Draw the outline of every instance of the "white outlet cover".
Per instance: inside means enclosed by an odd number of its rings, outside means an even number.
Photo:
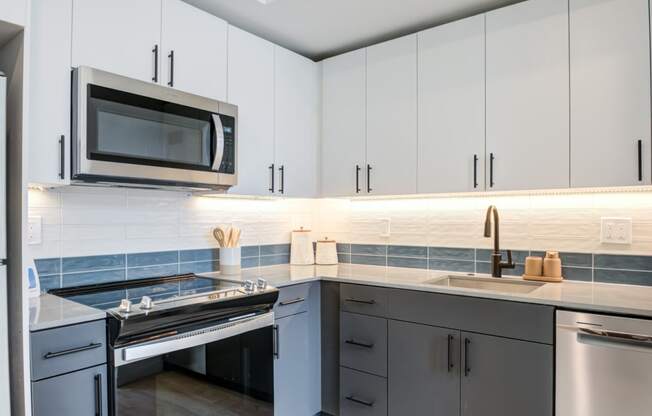
[[[632,243],[632,222],[631,218],[602,217],[601,220],[601,235],[600,239],[602,244],[619,244],[628,245]]]
[[[28,216],[27,233],[27,241],[28,245],[37,245],[42,244],[42,216]]]

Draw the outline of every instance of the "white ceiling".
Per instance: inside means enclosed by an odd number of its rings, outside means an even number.
[[[185,0],[185,1],[224,19],[232,24],[308,57],[317,60],[393,38],[463,17],[521,1],[522,0],[275,0],[265,6],[257,0]]]

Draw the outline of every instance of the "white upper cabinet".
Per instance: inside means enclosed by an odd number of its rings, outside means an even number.
[[[358,195],[366,194],[365,179],[366,172],[365,157],[366,128],[365,124],[366,98],[366,49],[361,49],[322,61],[323,80],[322,85],[323,93],[321,162],[321,196],[332,197]]]
[[[485,118],[484,95],[484,16],[480,15],[420,32],[418,36],[418,80],[419,84],[418,107],[418,193],[484,191]]]
[[[318,150],[320,130],[321,98],[321,74],[320,65],[289,50],[275,46],[275,144],[276,174],[275,194],[296,197],[313,197],[318,195]]]
[[[162,56],[161,75],[163,84],[188,92],[222,101],[226,100],[227,66],[227,23],[223,20],[178,0],[162,0],[162,47],[164,52]]]
[[[650,102],[650,58],[648,0],[570,0],[571,131],[571,187],[580,187],[650,184],[652,148],[650,138],[651,115]],[[641,154],[639,163],[639,140]]]
[[[73,0],[72,66],[88,66],[145,81],[152,81],[157,74],[160,80],[161,70],[157,71],[154,48],[158,48],[159,62],[161,58],[160,40],[161,36],[161,0],[111,0]]]
[[[72,0],[32,0],[31,9],[31,40],[29,74],[29,133],[28,182],[43,185],[65,185],[70,183],[70,159],[71,61]]]
[[[569,186],[569,77],[568,0],[531,0],[486,13],[486,146],[488,169],[487,190],[511,190],[565,188]]]
[[[12,23],[21,26],[25,26],[27,6],[27,0],[0,0],[0,21],[4,21]]]
[[[247,195],[271,195],[271,171],[270,167],[274,162],[274,44],[232,26],[228,28],[228,102],[238,105],[238,185],[230,190],[229,193]]]
[[[416,194],[417,174],[417,35],[413,34],[366,48],[367,49],[367,163],[371,169],[368,178],[372,195]]]

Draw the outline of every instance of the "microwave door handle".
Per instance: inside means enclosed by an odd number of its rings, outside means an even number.
[[[212,120],[214,128],[215,134],[215,156],[212,165],[212,171],[219,171],[222,162],[224,150],[225,143],[224,136],[224,131],[222,122],[220,116],[217,114],[212,114]]]

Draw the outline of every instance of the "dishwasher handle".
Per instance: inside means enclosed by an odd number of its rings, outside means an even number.
[[[606,330],[598,329],[593,329],[580,327],[578,330],[578,342],[587,342],[596,341],[603,345],[612,344],[618,344],[626,346],[633,346],[652,350],[652,336],[633,334]]]

